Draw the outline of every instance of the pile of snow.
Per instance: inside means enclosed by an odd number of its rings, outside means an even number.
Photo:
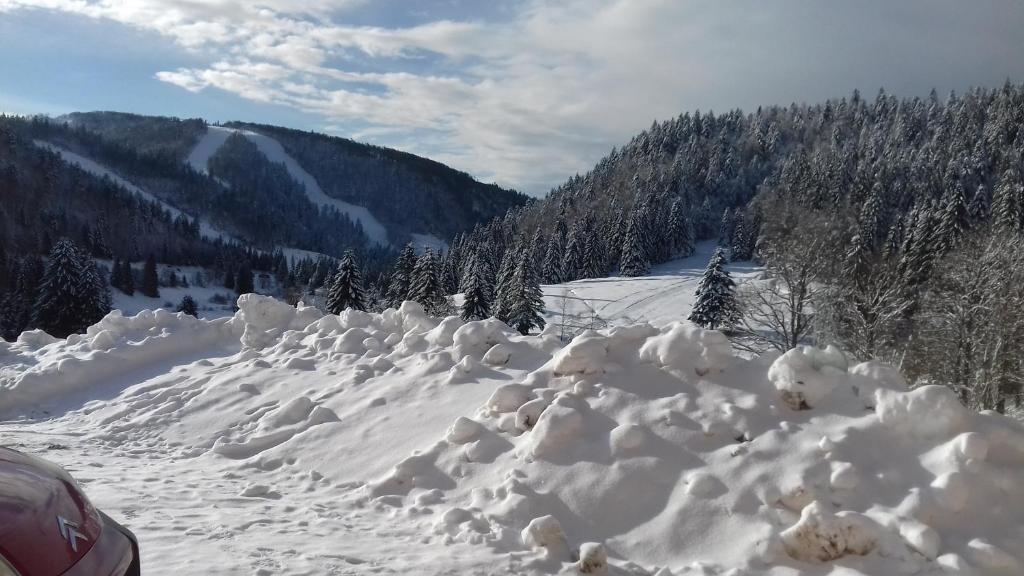
[[[552,329],[539,336],[522,337],[495,320],[476,322],[430,318],[413,302],[377,315],[348,310],[339,317],[249,294],[231,319],[204,321],[161,312],[126,318],[114,313],[83,335],[61,342],[30,332],[16,344],[0,344],[0,413],[38,417],[42,406],[63,412],[57,418],[7,425],[0,432],[31,447],[68,429],[78,433],[71,447],[48,455],[87,477],[90,494],[107,512],[131,511],[148,565],[185,573],[199,569],[198,557],[247,558],[236,573],[472,573],[669,575],[916,574],[1014,575],[1024,573],[1024,426],[999,414],[967,412],[948,389],[931,386],[910,390],[892,369],[878,363],[852,363],[840,350],[807,348],[753,359],[733,355],[723,335],[677,322],[586,331],[563,347]],[[181,491],[151,485],[162,474],[182,481]],[[101,400],[66,402],[67,393],[91,391]],[[142,454],[148,459],[136,475],[126,459]],[[180,531],[166,525],[187,508]]]

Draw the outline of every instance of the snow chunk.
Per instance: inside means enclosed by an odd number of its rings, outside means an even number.
[[[448,430],[446,438],[450,442],[454,444],[465,444],[474,440],[478,437],[482,430],[482,426],[477,422],[468,418],[460,416],[456,419]]]
[[[523,431],[527,431],[533,428],[538,421],[541,415],[550,403],[549,399],[541,398],[535,398],[520,406],[516,413],[516,428]]]
[[[566,540],[564,532],[559,522],[554,516],[548,515],[535,518],[522,530],[521,536],[524,543],[528,546],[535,549],[540,548],[546,549],[549,553],[554,548],[564,547]]]
[[[500,366],[506,364],[509,360],[511,356],[511,351],[507,345],[499,343],[491,347],[485,354],[482,359],[483,363],[495,366]]]
[[[977,461],[983,461],[987,458],[989,447],[989,442],[983,435],[975,432],[969,432],[958,435],[953,441],[958,453],[965,459],[969,459]]]
[[[611,431],[610,436],[611,445],[613,453],[617,455],[625,455],[636,451],[643,446],[646,441],[647,436],[645,428],[639,425],[626,423],[618,425]]]
[[[820,404],[845,377],[847,364],[844,355],[834,347],[830,346],[824,350],[809,346],[800,346],[789,351],[774,361],[768,371],[768,378],[780,393],[783,400],[791,409],[798,410],[812,408]]]
[[[825,562],[834,560],[849,554],[866,555],[876,547],[877,539],[866,518],[856,513],[846,512],[834,515],[827,511],[821,502],[815,501],[804,508],[797,523],[780,534],[785,550],[790,557],[799,560],[811,562]]]
[[[832,464],[832,469],[830,477],[830,483],[834,489],[851,490],[857,486],[859,479],[856,471],[852,464],[845,462],[837,462]]]
[[[947,387],[936,385],[926,385],[908,392],[898,392],[882,389],[876,391],[876,412],[880,421],[884,425],[904,433],[927,438],[947,436],[961,431],[968,418],[967,409],[961,405],[955,393]]]
[[[497,344],[503,344],[508,342],[508,334],[510,330],[506,325],[493,317],[485,320],[469,322],[458,327],[451,336],[457,353],[457,357],[467,355],[479,356]]]
[[[554,375],[583,374],[594,374],[603,371],[604,364],[608,353],[608,338],[592,330],[586,330],[575,338],[564,348],[557,353],[553,360]]]
[[[732,356],[732,349],[726,336],[720,332],[700,328],[690,323],[674,322],[665,327],[661,334],[649,338],[640,349],[640,360],[652,362],[659,366],[686,370],[692,368],[696,374],[702,376],[714,371],[720,371],[728,365]]]
[[[960,472],[953,472],[939,475],[931,484],[932,492],[936,501],[944,508],[953,512],[957,512],[961,511],[966,507],[968,496],[968,486],[964,475]]]
[[[971,556],[975,563],[986,569],[985,573],[1002,574],[1020,574],[1021,564],[1018,560],[1000,548],[980,538],[976,538],[968,542],[967,546]]]
[[[492,413],[500,413],[515,412],[524,404],[529,401],[532,395],[532,389],[526,385],[520,384],[508,384],[498,387],[492,394],[486,404],[487,409]]]
[[[245,326],[241,341],[244,346],[255,349],[261,349],[271,345],[287,330],[300,330],[322,317],[323,313],[312,307],[295,308],[286,303],[267,296],[250,293],[239,296],[237,301],[238,311],[234,318]]]
[[[535,457],[550,457],[560,452],[572,444],[582,436],[584,427],[583,415],[574,408],[556,402],[547,408],[543,413],[531,433],[531,437],[533,445],[531,452]]]
[[[918,552],[929,560],[936,560],[940,548],[940,538],[938,534],[934,529],[927,525],[913,520],[905,520],[900,525],[899,531],[909,547]]]
[[[604,575],[608,572],[607,552],[604,546],[599,543],[588,542],[580,546],[578,566],[580,573],[587,574]]]

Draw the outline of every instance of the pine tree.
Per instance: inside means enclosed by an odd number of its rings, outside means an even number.
[[[490,316],[490,291],[481,262],[475,255],[471,255],[467,266],[468,274],[465,284],[463,304],[461,310],[461,318],[467,321],[484,319]]]
[[[83,311],[83,317],[88,322],[87,326],[99,321],[112,310],[112,299],[106,275],[100,272],[95,263],[87,254],[80,252],[83,275],[80,290],[85,299],[85,307]]]
[[[938,246],[941,253],[946,253],[953,249],[970,227],[970,216],[963,186],[960,182],[956,182],[947,192],[938,230]]]
[[[123,269],[119,259],[115,258],[112,263],[109,281],[110,286],[124,292],[122,277]]]
[[[534,328],[543,329],[545,322],[542,316],[544,309],[543,293],[538,282],[532,263],[529,258],[521,257],[517,265],[512,278],[509,312],[507,324],[514,328],[522,334],[527,335]]]
[[[546,247],[544,259],[542,265],[542,277],[544,282],[550,284],[562,283],[562,243],[558,233],[556,232],[551,234]]]
[[[971,219],[977,222],[983,221],[988,217],[990,208],[990,200],[987,188],[983,184],[978,186],[972,198],[968,208]]]
[[[748,229],[747,220],[743,212],[737,209],[735,216],[735,224],[729,246],[731,260],[736,261],[741,261],[749,259],[749,255],[746,254],[746,248],[748,240]]]
[[[142,294],[148,297],[155,298],[159,298],[159,285],[156,262],[154,255],[150,253],[145,263],[143,271],[142,284],[140,290]]]
[[[672,202],[668,219],[667,242],[669,246],[669,258],[691,256],[694,249],[693,242],[693,234],[692,227],[688,219],[683,212],[683,207],[681,199],[677,198]]]
[[[251,266],[247,261],[239,268],[235,284],[235,290],[240,295],[254,292],[254,276]]]
[[[649,271],[650,264],[643,246],[642,233],[643,224],[641,210],[633,210],[625,236],[620,264],[620,275],[627,277],[645,276]]]
[[[449,312],[447,300],[440,283],[438,263],[434,251],[430,248],[426,248],[421,256],[417,259],[412,271],[412,277],[410,287],[410,299],[420,303],[428,314],[436,316],[445,316]]]
[[[331,283],[327,299],[327,308],[330,313],[337,315],[349,308],[361,311],[366,311],[366,305],[362,282],[361,273],[355,259],[355,253],[351,250],[347,250],[343,257],[337,273]]]
[[[520,254],[521,241],[517,241],[511,248],[505,251],[496,281],[495,294],[492,309],[493,315],[503,322],[508,323],[511,313],[514,274],[516,265],[516,254]]]
[[[996,226],[1006,231],[1017,231],[1021,230],[1022,217],[1024,213],[1024,207],[1021,202],[1024,198],[1024,186],[1020,183],[1019,172],[1012,168],[1003,172],[994,190],[994,196],[992,210],[992,217]]]
[[[706,269],[696,292],[696,301],[688,319],[702,327],[713,329],[730,327],[738,321],[740,315],[734,292],[735,284],[725,269],[726,259],[724,250],[717,248]]]
[[[585,273],[586,265],[586,257],[585,253],[586,247],[586,231],[581,222],[577,222],[571,227],[563,258],[561,278],[563,282],[573,281],[582,278]]]
[[[20,326],[21,306],[18,296],[14,291],[5,292],[0,299],[0,338],[9,341],[15,341],[22,331]]]
[[[122,262],[122,271],[120,275],[121,289],[126,295],[133,295],[135,292],[135,282],[133,270],[131,266],[131,262],[127,260]]]
[[[734,220],[732,211],[730,209],[726,208],[723,212],[719,228],[718,244],[721,246],[728,246],[731,242],[732,235],[734,227]]]
[[[101,290],[102,282],[91,259],[79,250],[70,240],[62,239],[56,243],[50,253],[33,310],[32,324],[56,337],[64,338],[72,333],[84,331],[86,327],[98,321],[109,309],[109,292],[103,294]]]
[[[400,307],[403,301],[412,299],[410,292],[410,287],[413,276],[413,269],[417,261],[415,250],[411,243],[405,246],[401,252],[395,264],[388,287],[386,297],[386,302],[389,307],[396,308]]]
[[[198,310],[196,302],[190,294],[184,295],[177,308],[177,312],[181,312],[194,317],[198,317]]]

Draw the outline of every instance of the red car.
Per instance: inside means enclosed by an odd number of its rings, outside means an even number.
[[[10,449],[0,447],[0,576],[108,576],[139,575],[140,567],[137,540],[131,532],[94,508],[69,474],[57,465]]]

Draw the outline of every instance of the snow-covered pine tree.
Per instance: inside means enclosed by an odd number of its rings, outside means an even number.
[[[740,315],[738,306],[735,296],[735,284],[725,269],[726,259],[723,248],[718,248],[709,262],[696,292],[696,301],[688,319],[702,327],[713,329],[727,328],[738,322]]]
[[[489,317],[491,308],[490,291],[483,267],[487,265],[475,255],[471,255],[467,267],[467,277],[465,283],[463,304],[461,308],[461,318],[467,321],[484,319]]]
[[[238,270],[235,286],[236,292],[241,295],[254,292],[254,277],[252,268],[249,262],[244,262]]]
[[[976,190],[968,207],[970,218],[976,222],[984,221],[988,216],[990,208],[990,200],[987,187],[982,183]]]
[[[562,241],[557,232],[553,232],[550,236],[548,240],[542,265],[542,279],[545,283],[552,284],[562,283]]]
[[[429,246],[417,260],[413,268],[410,289],[410,299],[420,303],[428,314],[435,316],[446,316],[449,311],[447,299],[440,282],[439,273],[439,265],[434,251]]]
[[[355,259],[354,251],[348,249],[344,254],[336,274],[331,281],[327,298],[327,308],[330,313],[337,315],[349,308],[361,311],[366,311],[366,304],[361,273]]]
[[[109,281],[110,286],[124,292],[122,278],[123,268],[119,259],[114,258],[112,264]]]
[[[54,336],[63,338],[73,333],[82,331],[88,326],[102,318],[104,295],[97,292],[99,284],[94,265],[70,240],[62,239],[51,249],[33,309],[32,324]]]
[[[177,308],[177,312],[181,312],[194,317],[198,317],[198,311],[197,304],[191,295],[187,294],[184,295]]]
[[[1024,199],[1024,187],[1021,182],[1019,172],[1016,168],[1009,168],[1002,173],[994,190],[992,213],[993,222],[997,227],[1007,231],[1017,231],[1021,230],[1022,217],[1024,210],[1022,203]]]
[[[583,256],[584,269],[582,277],[587,278],[596,278],[603,277],[606,273],[605,251],[603,242],[589,222],[587,228],[588,232],[585,236],[585,240]]]
[[[636,277],[646,275],[649,271],[650,264],[643,246],[642,230],[643,226],[641,210],[633,210],[627,228],[621,253],[620,268],[620,275],[628,277]]]
[[[386,295],[386,305],[396,309],[400,307],[403,301],[411,299],[410,292],[410,287],[413,274],[413,269],[417,262],[414,246],[410,242],[402,250],[396,262],[390,278]]]
[[[745,215],[741,210],[737,209],[734,215],[734,226],[732,235],[729,246],[731,260],[736,261],[748,260],[749,256],[744,252],[747,245],[747,236],[748,232],[747,223]]]
[[[573,281],[582,278],[586,268],[586,259],[585,255],[586,245],[586,232],[582,222],[577,221],[572,226],[570,230],[563,258],[562,271],[561,277],[563,282]]]
[[[21,304],[17,295],[14,291],[7,291],[0,299],[0,339],[11,341],[15,341],[21,332],[20,322],[21,310]]]
[[[732,211],[727,207],[723,212],[719,228],[718,244],[721,246],[727,246],[731,243],[734,221]]]
[[[150,253],[145,263],[143,271],[142,283],[139,291],[144,295],[153,298],[159,297],[159,282],[157,272],[156,260],[154,255]]]
[[[520,258],[514,271],[511,286],[509,317],[506,323],[525,336],[534,328],[543,329],[545,322],[542,316],[544,309],[543,293],[540,287],[532,262],[527,258]]]
[[[946,192],[937,235],[938,246],[941,253],[945,254],[954,248],[970,227],[970,217],[963,184],[957,181]]]
[[[83,311],[83,317],[88,322],[87,326],[99,321],[112,310],[112,298],[105,274],[101,273],[92,259],[87,253],[80,251],[79,256],[82,263],[82,270],[83,274],[81,290],[85,300],[85,307]]]
[[[687,243],[685,231],[685,223],[682,202],[678,197],[673,200],[669,213],[667,225],[668,229],[666,234],[670,257],[677,257],[689,255],[683,253]]]
[[[511,248],[505,251],[496,281],[492,312],[495,317],[507,324],[510,319],[513,288],[513,283],[517,262],[516,256],[521,254],[519,248],[522,240],[518,240]]]
[[[126,260],[121,263],[122,271],[120,275],[121,289],[126,295],[133,295],[135,292],[135,282],[133,270],[131,266],[131,261]]]

